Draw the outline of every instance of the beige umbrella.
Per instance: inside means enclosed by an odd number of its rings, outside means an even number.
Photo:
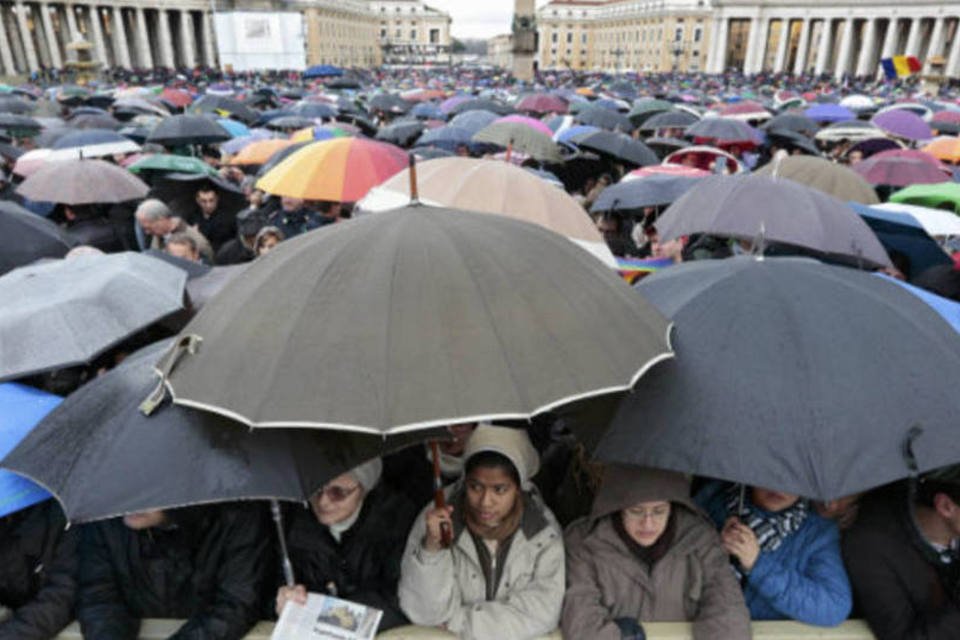
[[[876,192],[870,184],[856,172],[845,166],[820,158],[809,156],[789,156],[782,159],[771,162],[757,170],[755,174],[769,176],[773,178],[786,178],[813,188],[844,201],[853,201],[872,206],[880,202]]]
[[[453,157],[429,160],[416,166],[419,199],[427,204],[501,215],[527,221],[559,233],[587,250],[609,266],[616,269],[616,261],[599,232],[584,209],[566,192],[531,173],[509,163],[490,160]],[[410,202],[410,174],[407,168],[373,190],[357,204],[358,214],[378,212],[403,206]]]

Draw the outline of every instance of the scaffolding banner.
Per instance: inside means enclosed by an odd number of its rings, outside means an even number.
[[[231,67],[235,71],[274,69],[289,69],[304,70],[306,63],[303,15],[296,12],[221,12],[214,15],[214,23],[220,63],[224,68]]]

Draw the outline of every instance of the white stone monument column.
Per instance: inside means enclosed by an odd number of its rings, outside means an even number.
[[[213,17],[210,12],[204,11],[202,14],[202,27],[204,54],[204,64],[208,67],[212,67],[216,66],[216,58],[214,44],[214,38]]]
[[[720,20],[719,33],[715,45],[713,60],[711,60],[711,69],[713,73],[723,73],[725,70],[726,57],[729,33],[729,19],[724,15]]]
[[[100,8],[95,5],[89,5],[87,9],[93,41],[99,62],[104,66],[109,66],[107,51],[101,20]]]
[[[16,75],[17,71],[10,43],[7,35],[5,23],[5,10],[3,6],[0,6],[0,64],[0,69],[4,73],[10,75]]]
[[[63,61],[59,46],[50,15],[50,5],[46,3],[40,3],[39,8],[40,14],[52,66],[58,68],[63,68]]]
[[[862,46],[858,59],[855,74],[861,77],[870,75],[875,69],[876,62],[875,58],[877,23],[876,18],[868,18],[866,22]]]
[[[184,9],[180,11],[180,22],[181,44],[185,66],[193,68],[196,64],[195,33],[193,27],[193,21],[189,10]]]
[[[112,12],[112,27],[113,45],[115,53],[115,64],[128,69],[133,69],[131,59],[128,39],[126,33],[126,27],[120,6],[114,5]]]
[[[818,76],[825,72],[832,46],[832,23],[830,18],[826,18],[822,20],[822,24],[814,72]]]
[[[913,18],[911,24],[907,41],[906,50],[902,54],[916,56],[919,50],[919,45],[920,29],[922,20],[919,18]],[[895,56],[901,52],[894,52]]]
[[[811,27],[811,22],[809,18],[804,18],[802,23],[800,36],[797,51],[797,56],[794,65],[793,73],[796,75],[801,75],[806,73],[806,64],[809,53],[809,43]]]
[[[777,52],[773,67],[774,73],[780,73],[784,71],[787,50],[791,34],[791,22],[790,18],[784,18],[781,20],[780,39],[779,37]]]
[[[18,0],[15,8],[17,16],[17,22],[26,56],[29,71],[39,71],[38,55],[26,19],[26,8],[23,2]]]
[[[760,26],[760,18],[754,17],[750,19],[749,31],[746,50],[744,58],[743,69],[743,73],[748,74],[753,73],[754,61],[758,45]]]
[[[66,4],[64,7],[64,11],[68,28],[68,43],[81,39],[82,35],[78,28],[76,19],[75,6],[72,4]]]
[[[840,79],[843,75],[849,71],[850,67],[851,50],[853,37],[854,22],[853,18],[849,17],[844,21],[842,28],[842,32],[840,45],[834,71],[835,78]]]
[[[157,17],[159,26],[160,64],[165,67],[170,68],[175,68],[175,63],[172,39],[169,21],[169,14],[167,10],[161,8],[157,10]]]
[[[945,72],[948,77],[956,77],[960,72],[960,23],[957,24],[957,33],[955,33],[951,46]]]
[[[145,12],[142,6],[136,6],[136,12],[137,46],[138,66],[142,68],[150,68],[154,66],[148,33]]]
[[[929,73],[931,68],[930,59],[936,56],[942,56],[944,43],[944,27],[945,20],[942,15],[936,18],[932,32],[929,46],[922,61],[924,66],[924,72]]]

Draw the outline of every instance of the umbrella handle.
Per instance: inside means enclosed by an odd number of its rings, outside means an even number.
[[[442,509],[446,507],[442,478],[439,461],[439,449],[437,440],[432,440],[430,444],[433,466],[434,496],[435,508]],[[450,526],[446,521],[441,524],[441,542],[443,547],[450,547],[452,543],[452,532]]]
[[[281,555],[281,562],[286,586],[293,587],[296,583],[293,568],[289,556],[279,503],[277,500],[271,500],[271,512],[277,531]]]
[[[418,185],[416,169],[416,159],[415,154],[411,152],[409,155],[409,168],[410,186],[411,204],[415,204],[419,203]]]

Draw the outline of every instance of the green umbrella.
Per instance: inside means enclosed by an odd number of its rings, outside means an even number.
[[[215,176],[219,175],[215,169],[198,158],[169,154],[156,154],[141,158],[127,167],[132,173],[139,174],[144,171],[173,172],[179,173],[200,174]]]
[[[546,134],[521,122],[511,122],[499,121],[486,126],[473,136],[474,141],[498,145],[529,156],[539,161],[552,162],[563,162],[558,145]]]
[[[321,428],[390,435],[443,425],[484,420],[523,419],[574,401],[627,390],[656,362],[672,357],[667,320],[606,266],[562,236],[535,225],[505,217],[417,205],[359,218],[289,239],[251,266],[203,307],[158,366],[164,375],[162,386],[143,406],[146,412],[161,401],[164,387],[169,388],[176,403],[226,415],[254,427]]]
[[[935,208],[946,208],[956,213],[960,212],[960,184],[952,182],[944,182],[933,184],[918,184],[907,187],[892,194],[890,198],[890,202],[920,205]]]

